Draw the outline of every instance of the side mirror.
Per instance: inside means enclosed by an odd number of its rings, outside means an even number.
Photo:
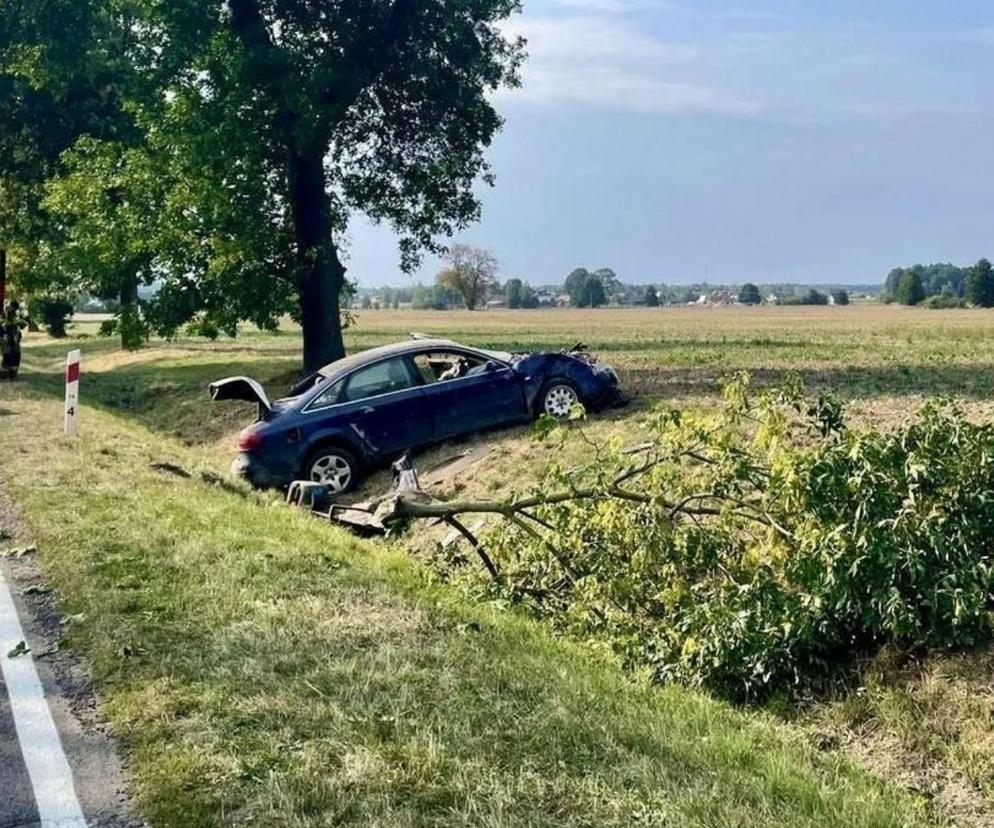
[[[488,360],[484,366],[484,370],[489,373],[497,370],[497,365],[494,361]]]

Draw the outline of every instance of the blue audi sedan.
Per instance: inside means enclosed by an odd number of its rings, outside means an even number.
[[[372,349],[333,362],[292,388],[288,397],[270,402],[261,384],[247,377],[230,377],[208,386],[213,400],[247,400],[259,404],[259,419],[240,433],[234,471],[259,487],[283,487],[300,478],[324,483],[332,493],[346,493],[355,487],[367,471],[388,462],[408,450],[492,428],[525,422],[544,413],[563,420],[579,402],[590,409],[619,400],[618,376],[613,367],[600,363],[581,346],[561,353],[512,354],[468,347],[446,339],[415,339]]]

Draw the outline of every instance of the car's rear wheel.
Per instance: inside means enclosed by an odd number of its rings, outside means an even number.
[[[318,449],[311,453],[304,465],[305,476],[308,480],[324,484],[332,494],[343,494],[353,490],[358,483],[359,467],[354,455],[347,450],[336,446],[326,446]]]
[[[545,413],[560,421],[566,420],[574,406],[582,402],[574,385],[565,379],[555,379],[548,382],[543,388],[539,397],[539,413]]]

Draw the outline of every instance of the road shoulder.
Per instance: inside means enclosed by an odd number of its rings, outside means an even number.
[[[137,828],[145,823],[135,817],[126,789],[125,775],[116,745],[100,715],[99,705],[82,662],[72,651],[60,647],[65,622],[59,610],[57,597],[47,586],[41,565],[32,549],[28,533],[9,497],[0,491],[0,524],[6,537],[0,540],[0,550],[7,550],[8,554],[0,554],[0,572],[9,590],[62,747],[72,772],[77,798],[89,828]],[[7,817],[4,806],[0,805],[0,825]],[[8,658],[7,652],[2,652],[0,658]]]

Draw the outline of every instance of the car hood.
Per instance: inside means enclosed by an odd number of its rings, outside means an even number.
[[[256,381],[250,378],[242,376],[237,376],[219,380],[208,385],[208,389],[214,401],[227,400],[238,400],[254,402],[259,405],[260,415],[271,412],[273,408],[262,386]]]

